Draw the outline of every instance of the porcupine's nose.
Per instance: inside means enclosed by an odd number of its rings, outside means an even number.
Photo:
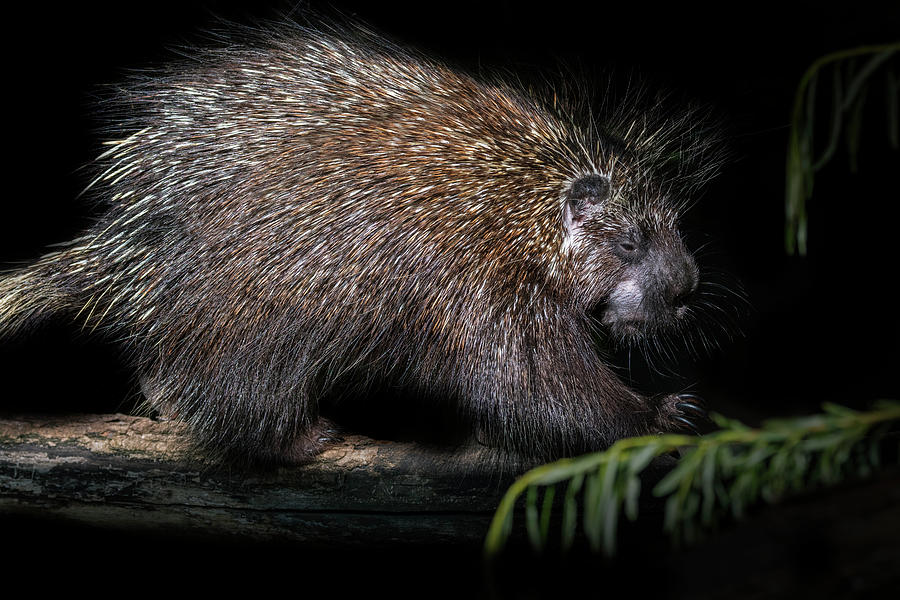
[[[667,301],[676,308],[681,308],[685,306],[699,287],[699,270],[695,260],[686,250],[679,259],[681,260],[674,261],[670,268],[666,289]]]
[[[699,282],[699,271],[696,261],[677,235],[665,237],[664,242],[657,245],[650,258],[654,264],[652,271],[655,275],[660,298],[668,306],[678,311],[679,315],[685,312],[685,307],[698,288]]]

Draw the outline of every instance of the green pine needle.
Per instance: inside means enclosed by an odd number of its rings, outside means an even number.
[[[487,557],[497,556],[512,531],[513,515],[519,497],[525,496],[526,532],[536,550],[546,549],[552,536],[550,527],[556,489],[564,488],[561,525],[558,533],[563,550],[571,548],[577,535],[579,498],[582,510],[582,530],[592,550],[613,556],[616,548],[616,530],[622,513],[631,521],[637,518],[641,483],[639,476],[655,457],[677,450],[683,454],[679,463],[652,490],[653,495],[666,498],[664,528],[676,542],[689,542],[727,516],[740,519],[749,507],[760,502],[774,503],[788,494],[822,485],[831,485],[849,477],[865,477],[880,467],[879,446],[891,426],[900,420],[900,401],[882,401],[870,411],[862,412],[827,403],[820,414],[767,421],[758,430],[718,415],[714,417],[721,430],[702,437],[673,434],[622,439],[605,451],[561,460],[530,470],[514,482],[501,501],[484,542]],[[545,488],[539,507],[539,488]]]
[[[807,202],[811,199],[815,172],[824,167],[835,153],[842,130],[845,132],[851,170],[856,172],[861,134],[862,112],[866,97],[867,86],[877,71],[886,73],[887,115],[887,131],[892,147],[896,149],[898,135],[897,80],[888,60],[900,50],[900,42],[887,44],[858,47],[828,54],[815,61],[802,76],[795,94],[787,152],[785,194],[785,245],[787,253],[805,255],[807,251]],[[822,156],[816,159],[813,141],[817,85],[818,76],[830,68],[833,78],[831,122],[828,142]],[[868,57],[867,61],[852,73],[855,58]],[[846,83],[843,76],[844,70],[848,75]]]

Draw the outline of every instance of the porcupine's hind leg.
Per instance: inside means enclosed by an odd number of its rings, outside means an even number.
[[[149,413],[158,420],[165,421],[177,419],[178,415],[174,402],[168,399],[158,383],[156,378],[146,375],[139,376],[139,385],[141,393],[145,399],[142,408],[142,413]]]
[[[337,427],[330,421],[319,416],[315,399],[302,386],[288,385],[289,379],[267,379],[259,369],[231,362],[231,366],[205,373],[189,372],[184,368],[160,365],[140,377],[140,386],[148,408],[163,419],[176,419],[186,422],[190,427],[198,447],[213,459],[222,458],[233,464],[302,464],[310,461],[330,443],[341,441]]]
[[[282,456],[275,461],[288,464],[304,464],[312,460],[330,445],[343,441],[339,427],[333,422],[326,418],[320,416],[311,426],[298,432],[295,436],[291,445]]]

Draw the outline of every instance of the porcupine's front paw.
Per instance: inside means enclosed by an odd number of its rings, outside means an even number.
[[[658,406],[658,412],[657,425],[660,433],[690,431],[698,435],[711,431],[713,427],[702,399],[694,394],[686,393],[672,394],[662,397]]]

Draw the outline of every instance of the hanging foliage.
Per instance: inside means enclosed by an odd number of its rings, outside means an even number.
[[[887,137],[893,149],[900,149],[900,77],[895,62],[888,60],[900,52],[900,42],[890,44],[867,46],[845,50],[826,55],[815,61],[804,74],[796,91],[792,115],[787,155],[785,213],[785,244],[787,253],[805,255],[807,251],[807,204],[812,196],[815,173],[822,169],[833,157],[839,145],[842,133],[846,141],[851,170],[856,172],[861,135],[863,110],[871,82],[882,75],[885,79]],[[831,76],[831,111],[827,142],[818,156],[814,147],[815,109],[819,102],[818,80]]]

